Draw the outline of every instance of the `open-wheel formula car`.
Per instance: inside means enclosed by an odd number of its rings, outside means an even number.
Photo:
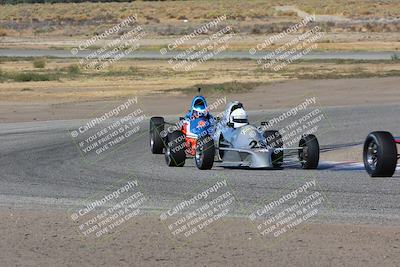
[[[206,99],[202,96],[197,96],[193,98],[189,111],[184,117],[180,117],[178,123],[170,123],[165,121],[163,117],[152,117],[150,120],[150,146],[153,154],[165,154],[165,159],[168,166],[173,167],[180,167],[184,166],[186,158],[191,157],[196,157],[196,164],[199,169],[211,169],[213,165],[215,151],[213,139],[206,138],[213,135],[216,119],[209,114]],[[196,155],[196,150],[199,146],[204,149],[203,157],[199,159],[198,152]]]
[[[259,127],[249,124],[247,113],[246,113],[241,102],[233,101],[227,106],[222,119],[217,124],[214,136],[216,151],[216,157],[221,162],[221,167],[234,168],[267,169],[282,168],[284,163],[286,152],[297,152],[299,162],[304,169],[314,169],[318,167],[320,150],[317,138],[313,135],[306,135],[301,137],[298,147],[284,148],[281,134],[276,130],[264,130],[266,123],[261,123]]]
[[[397,145],[400,144],[400,137],[395,138],[390,132],[384,131],[376,131],[370,133],[367,137],[364,143],[363,154],[363,159],[365,168],[368,173],[371,177],[392,177],[395,171],[397,166],[397,162],[400,157],[397,151]]]
[[[171,125],[170,123],[166,123],[162,117],[153,117],[150,121],[150,145],[153,153],[165,153],[166,162],[170,166],[183,166],[187,157],[194,157],[196,165],[199,169],[211,169],[215,161],[220,162],[222,167],[231,168],[270,169],[283,168],[285,152],[296,152],[299,161],[303,169],[314,169],[318,167],[320,150],[317,138],[313,135],[306,135],[301,137],[298,147],[284,148],[280,133],[275,130],[263,130],[265,123],[258,127],[249,124],[247,114],[240,102],[235,101],[228,104],[222,119],[210,117],[201,117],[196,119],[180,118],[178,125],[173,131],[165,131],[165,125]],[[196,96],[192,102],[192,110],[195,105]]]

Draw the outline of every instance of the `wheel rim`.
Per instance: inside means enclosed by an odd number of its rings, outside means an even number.
[[[165,153],[165,158],[168,165],[169,165],[171,160],[170,156],[171,152],[170,154],[170,149],[171,148],[167,147]]]
[[[305,151],[307,148],[306,146],[302,146],[304,147],[300,150],[299,151],[299,160],[302,166],[304,166],[306,161],[306,155]]]
[[[196,163],[199,165],[201,165],[203,157],[203,153],[204,155],[202,148],[203,147],[198,147],[197,146],[195,155]]]
[[[372,142],[368,145],[367,152],[367,163],[371,170],[375,170],[376,169],[377,161],[377,155],[378,153],[377,148],[378,148],[377,144],[373,141],[370,141]]]

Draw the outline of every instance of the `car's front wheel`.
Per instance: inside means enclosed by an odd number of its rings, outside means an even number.
[[[303,147],[298,152],[299,160],[301,163],[303,169],[316,169],[318,166],[319,161],[320,151],[319,143],[315,135],[309,134],[311,135],[306,135],[301,138],[299,142],[299,147]]]
[[[281,148],[283,147],[283,143],[281,134],[276,130],[268,130],[264,132],[264,137],[266,141],[268,148]],[[274,167],[278,168],[282,166],[283,162],[283,156],[284,158],[283,150],[276,150],[272,153],[271,158],[273,166]]]
[[[371,177],[389,177],[393,176],[396,168],[397,162],[397,149],[396,144],[393,137],[391,133],[383,131],[377,131],[369,134],[366,139],[364,143],[363,156],[364,165],[366,170]]]
[[[213,165],[214,161],[215,151],[214,141],[211,136],[207,135],[198,139],[196,144],[195,161],[197,168],[202,170],[211,169]]]

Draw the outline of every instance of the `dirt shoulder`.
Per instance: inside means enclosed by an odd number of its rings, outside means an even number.
[[[234,265],[241,266],[345,266],[398,266],[400,262],[400,231],[398,227],[389,227],[366,225],[328,225],[310,224],[296,229],[286,237],[270,242],[262,238],[248,224],[247,219],[225,218],[196,236],[186,239],[173,239],[167,228],[161,223],[158,217],[149,216],[132,218],[132,223],[118,234],[111,234],[109,240],[95,244],[85,241],[76,231],[76,227],[63,211],[24,211],[11,209],[0,211],[1,223],[0,227],[2,236],[0,243],[2,248],[0,255],[5,266],[97,266],[101,265],[142,266],[168,265],[183,266],[191,265],[198,266]]]
[[[222,97],[226,97],[226,101],[239,100],[245,104],[248,110],[286,109],[300,103],[306,98],[316,96],[318,104],[323,107],[334,106],[374,105],[396,103],[400,103],[400,97],[398,86],[400,81],[399,77],[381,78],[343,79],[321,80],[296,80],[260,85],[247,92],[219,93],[203,91],[207,98],[212,102]],[[25,100],[13,101],[0,101],[0,122],[17,122],[74,119],[83,119],[90,118],[94,110],[104,110],[108,106],[112,107],[121,103],[121,99],[106,98],[100,101],[82,101],[76,100],[67,102],[56,100],[32,103],[26,95]],[[189,104],[192,97],[197,91],[171,91],[153,94],[142,92],[127,94],[126,98],[130,96],[138,96],[138,103],[147,115],[164,114],[182,114]],[[223,109],[224,105],[219,108]]]

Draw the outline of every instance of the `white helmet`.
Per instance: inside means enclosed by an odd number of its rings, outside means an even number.
[[[237,108],[231,112],[229,119],[229,121],[233,126],[233,128],[238,128],[243,126],[248,125],[248,117],[246,111],[242,108]]]

